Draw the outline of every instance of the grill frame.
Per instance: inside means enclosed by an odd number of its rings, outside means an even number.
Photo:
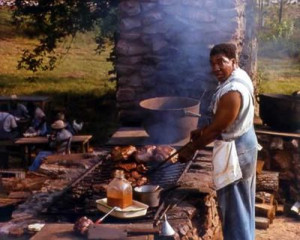
[[[56,220],[63,220],[67,219],[71,221],[84,215],[96,220],[96,216],[99,216],[99,210],[97,209],[95,201],[98,199],[106,197],[106,191],[95,192],[93,189],[93,184],[107,184],[113,179],[113,171],[116,169],[113,161],[108,156],[101,156],[100,160],[74,181],[64,190],[62,195],[49,207],[45,213],[45,215],[56,217]],[[157,184],[166,189],[171,189],[177,185],[184,173],[188,171],[192,161],[185,163],[166,163],[162,169],[155,172],[150,178],[148,184]],[[132,219],[118,219],[111,217],[106,218],[106,222],[115,223],[122,223],[149,222],[153,222],[154,217],[157,210],[157,206],[156,208],[149,208],[146,215],[144,216]]]

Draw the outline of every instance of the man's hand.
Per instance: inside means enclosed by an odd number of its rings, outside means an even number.
[[[194,141],[195,141],[201,137],[203,133],[203,129],[195,129],[197,130],[193,130],[190,135],[191,135],[191,140]]]
[[[190,161],[193,157],[197,149],[197,148],[193,142],[189,142],[185,147],[184,145],[184,149],[181,151],[180,152],[178,156],[178,160],[183,163]]]

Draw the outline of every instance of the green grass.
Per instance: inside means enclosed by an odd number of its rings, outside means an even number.
[[[260,57],[258,62],[258,66],[259,80],[260,81],[259,88],[259,93],[271,93],[286,94],[290,94],[297,90],[300,90],[300,62],[295,60],[294,61],[289,58],[276,59],[264,58]]]
[[[288,38],[279,38],[273,31],[273,40],[267,41],[264,37],[259,42],[258,68],[259,92],[262,93],[267,93],[290,94],[295,91],[300,89],[300,56],[299,52],[300,40],[300,6],[296,5],[284,5],[283,16],[282,21],[294,21],[294,27],[290,29],[293,34]],[[278,23],[278,5],[266,9],[265,16],[265,28],[259,32],[259,37],[265,36],[270,30],[271,23]],[[278,30],[282,28],[274,28]]]
[[[103,144],[117,127],[117,123],[115,101],[115,83],[109,81],[108,71],[112,69],[112,64],[106,60],[109,55],[111,47],[108,45],[106,50],[100,55],[95,53],[96,45],[93,40],[94,33],[79,34],[74,40],[68,39],[55,51],[62,53],[66,52],[65,46],[71,45],[69,52],[60,60],[58,66],[52,71],[38,72],[34,73],[24,70],[17,70],[17,64],[24,48],[32,49],[39,41],[27,38],[16,32],[15,28],[10,23],[10,13],[6,10],[0,9],[0,95],[48,95],[52,97],[52,102],[48,110],[50,116],[53,109],[65,109],[67,116],[71,119],[77,119],[86,123],[82,133],[94,134],[94,144]]]

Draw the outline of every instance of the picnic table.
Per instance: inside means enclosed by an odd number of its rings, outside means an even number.
[[[50,101],[52,99],[48,96],[39,96],[35,95],[29,96],[9,95],[11,96],[0,96],[0,102],[7,103],[12,102],[10,101],[21,102],[29,102],[40,103],[42,109],[46,109],[45,108],[46,103]]]
[[[17,145],[23,146],[24,147],[24,151],[25,161],[27,160],[29,161],[30,160],[31,152],[31,146],[47,146],[49,142],[47,137],[40,136],[36,136],[34,137],[24,137],[16,139],[16,141],[14,143]],[[72,138],[71,143],[74,144],[80,144],[81,150],[82,153],[88,152],[89,146],[89,142],[92,137],[92,135],[73,135]]]

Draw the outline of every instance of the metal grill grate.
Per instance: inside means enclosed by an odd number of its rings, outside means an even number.
[[[107,159],[98,164],[85,175],[75,181],[70,189],[57,201],[49,208],[47,214],[54,215],[58,218],[62,217],[63,219],[68,218],[74,218],[85,215],[93,218],[93,216],[99,216],[99,212],[97,209],[95,201],[98,199],[106,197],[106,193],[105,190],[96,190],[92,187],[98,184],[107,184],[111,181],[113,172],[115,168],[114,162],[109,159]],[[164,188],[168,188],[176,184],[185,171],[187,170],[190,164],[174,163],[176,164],[167,164],[149,177],[149,184],[157,184]],[[156,209],[150,209],[148,211],[146,216],[136,219],[131,220],[132,222],[137,221],[148,221],[153,219]],[[106,222],[122,222],[123,220],[108,218]]]

